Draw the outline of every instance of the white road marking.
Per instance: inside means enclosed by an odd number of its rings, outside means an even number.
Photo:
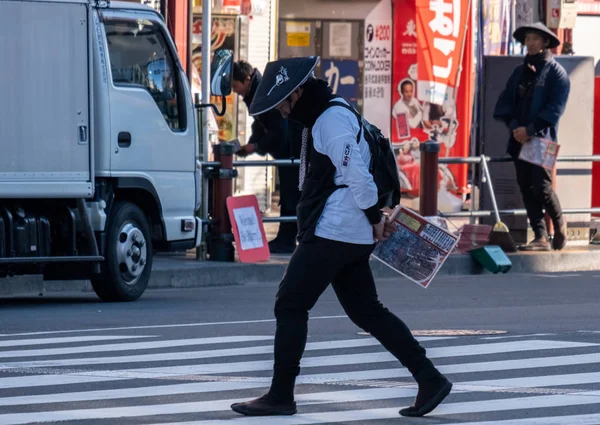
[[[0,398],[0,406],[10,406],[53,403],[68,403],[86,401],[107,400],[176,395],[184,394],[229,391],[262,388],[268,388],[271,382],[270,378],[249,378],[247,382],[241,377],[239,381],[208,382],[126,388],[110,390],[82,391],[26,396],[4,397]],[[493,392],[506,391],[517,392],[524,389],[596,383],[600,383],[600,372],[596,373],[589,373],[525,377],[521,378],[471,381],[465,382],[455,382],[453,392]],[[416,383],[395,387],[391,381],[388,389],[393,390],[391,398],[414,397],[417,391]],[[322,374],[300,376],[297,384],[312,384],[316,381],[327,382]],[[333,374],[336,381],[345,379],[345,372]],[[378,379],[386,379],[392,376],[379,376]],[[366,393],[375,396],[380,392]]]
[[[198,351],[161,353],[112,357],[79,358],[75,359],[43,360],[0,363],[0,369],[51,367],[130,363],[139,363],[165,361],[188,360],[263,354],[271,354],[273,350],[273,345]],[[108,346],[102,345],[94,347],[85,347],[85,351],[74,351],[78,352],[91,352],[118,351],[137,349],[180,347],[182,346],[215,343],[215,341],[206,342],[202,339],[191,339],[189,340],[176,340],[137,344],[125,344],[127,348],[120,349],[119,346]],[[345,348],[380,346],[380,342],[373,338],[307,343],[307,350],[327,350]],[[216,342],[241,342],[259,340],[269,340],[273,337],[234,337],[241,339],[236,341],[229,340]],[[456,337],[418,337],[421,342],[435,340],[453,339]],[[69,348],[64,354],[74,354]],[[62,354],[52,351],[52,355]],[[11,353],[10,357],[16,357]]]
[[[286,418],[280,422],[271,422],[261,421],[261,417],[243,417],[239,416],[234,419],[227,420],[227,423],[249,425],[266,425],[270,424],[283,425],[299,425],[343,423],[343,422],[391,419],[401,420],[397,408],[384,408],[380,409],[340,411],[321,413],[301,414]],[[568,425],[596,425],[600,424],[600,414],[562,416],[531,418],[515,419],[491,421],[461,422],[444,423],[443,425]],[[221,425],[226,422],[217,420],[209,421],[195,421],[171,423],[153,424],[154,425]],[[435,410],[431,415],[435,416]]]
[[[501,336],[487,337],[483,337],[480,339],[487,340],[493,340],[506,339],[527,338],[533,337],[548,336],[555,336],[558,334],[552,333],[538,333],[536,334],[521,335]]]
[[[158,337],[154,335],[112,336],[107,335],[105,336],[83,336],[73,337],[51,338],[20,339],[12,340],[0,340],[0,348],[7,347],[26,346],[58,344],[66,344],[84,342],[117,340],[136,339]]]
[[[274,319],[263,319],[261,320],[231,321],[215,322],[206,322],[182,324],[158,325],[135,326],[104,328],[80,329],[52,331],[33,332],[6,334],[0,334],[0,337],[22,336],[33,335],[42,335],[68,333],[73,333],[96,332],[103,331],[126,330],[154,329],[171,328],[199,327],[206,326],[214,326],[229,325],[244,324],[267,323],[271,323],[277,321]],[[349,320],[346,315],[340,315],[336,316],[319,316],[311,317],[310,320],[325,320],[345,318]]]
[[[42,421],[51,422],[71,420],[109,419],[212,412],[229,411],[232,403],[248,400],[245,398],[236,398],[184,403],[141,405],[136,406],[56,411],[49,411],[29,413],[16,413],[0,415],[0,425],[20,425]],[[600,391],[590,391],[590,392],[567,395],[558,395],[509,398],[441,404],[435,411],[435,416],[515,410],[568,406],[576,406],[600,404]],[[347,403],[374,400],[392,399],[412,396],[409,390],[382,388],[377,389],[337,391],[296,395],[298,405],[309,405],[335,403]],[[310,423],[327,423],[340,422],[342,417],[347,417],[346,421],[367,420],[363,415],[369,412],[384,412],[390,413],[392,409],[367,410],[318,413],[285,417],[240,418],[236,421],[246,424],[269,425],[296,425]],[[215,425],[232,421],[228,419],[206,421],[186,422],[185,425]],[[398,416],[397,409],[393,409]]]
[[[30,350],[22,350],[0,351],[0,358],[33,357],[67,355],[74,354],[108,352],[135,350],[148,350],[152,349],[214,344],[248,342],[273,340],[273,336],[229,336],[225,337],[213,337],[189,339],[152,341],[148,342],[142,342],[111,344],[93,345],[73,347]]]
[[[106,371],[74,371],[57,369],[49,371],[52,374],[41,374],[35,369],[27,370],[38,375],[0,378],[0,389],[47,386],[133,379],[172,379],[176,378],[193,380],[193,375],[214,375],[238,372],[265,371],[272,369],[272,361],[257,361],[214,364]],[[600,353],[589,354],[473,363],[440,366],[439,369],[444,373],[464,373],[493,370],[511,370],[594,363],[600,362]],[[462,356],[465,351],[473,355],[578,347],[579,343],[552,341],[516,341],[509,342],[428,349],[430,358]],[[325,366],[374,363],[398,361],[387,352],[313,357],[305,357],[302,362],[302,368]],[[368,380],[411,376],[405,369],[400,367],[392,369],[346,372],[339,374],[320,374],[319,380],[330,382],[344,380]],[[302,374],[297,382],[303,382],[305,378]],[[590,346],[595,344],[585,344],[582,346]]]

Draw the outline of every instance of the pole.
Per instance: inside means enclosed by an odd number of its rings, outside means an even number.
[[[212,0],[203,0],[202,5],[202,104],[206,105],[210,103],[210,79],[211,51],[212,19],[211,6]],[[202,114],[202,153],[204,161],[208,161],[209,147],[209,133],[208,108],[201,108]]]
[[[420,165],[420,188],[419,207],[420,215],[427,217],[438,216],[438,201],[439,179],[438,161],[440,148],[440,144],[434,140],[428,140],[420,145],[421,156]]]
[[[232,143],[222,143],[215,146],[215,159],[221,163],[221,167],[217,169],[212,177],[214,180],[213,203],[213,214],[215,222],[211,229],[209,250],[210,260],[215,261],[233,262],[235,260],[234,253],[232,228],[227,207],[227,199],[232,196],[233,188],[233,178],[237,177],[237,170],[233,170],[233,157],[236,146]]]

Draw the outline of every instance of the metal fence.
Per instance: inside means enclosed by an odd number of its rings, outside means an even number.
[[[495,163],[510,162],[514,160],[509,156],[500,157],[482,156],[478,157],[441,157],[437,160],[439,164],[465,164],[476,165],[481,164],[484,160],[488,163]],[[299,160],[262,160],[258,161],[233,161],[234,168],[245,167],[291,166],[296,167],[299,165]],[[469,211],[442,213],[439,215],[449,218],[472,218],[493,216],[494,211],[488,210],[475,210],[474,202],[471,202],[471,210]],[[577,155],[573,156],[558,156],[557,162],[600,162],[600,155]],[[600,213],[600,207],[594,207],[590,208],[563,209],[564,214],[579,214]],[[298,219],[294,216],[288,216],[284,217],[262,217],[264,223],[294,222]],[[498,210],[500,215],[511,216],[523,216],[527,214],[525,209]],[[218,162],[205,162],[201,163],[203,170],[213,169],[217,169],[222,165]],[[210,224],[206,208],[202,208],[206,215],[202,214],[201,218],[204,224]],[[206,176],[203,180],[204,183],[203,192],[207,197],[209,180]],[[208,197],[204,199],[208,202]]]

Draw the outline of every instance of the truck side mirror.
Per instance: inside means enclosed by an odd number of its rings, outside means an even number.
[[[208,107],[212,108],[217,116],[223,116],[226,111],[226,96],[230,95],[232,91],[233,75],[233,52],[230,50],[224,49],[220,49],[216,51],[215,50],[211,64],[211,75],[210,90],[212,95],[221,97],[222,101],[222,109],[220,112],[214,104],[201,104],[200,101],[199,96],[196,96],[195,105],[196,108],[201,108]]]
[[[227,96],[232,93],[233,71],[233,52],[230,50],[224,49],[220,49],[215,51],[211,65],[211,91],[214,96]]]

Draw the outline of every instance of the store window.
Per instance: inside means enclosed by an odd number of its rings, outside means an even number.
[[[167,43],[159,25],[147,20],[113,19],[106,19],[105,26],[107,37],[113,83],[117,86],[132,86],[144,88],[149,92],[170,128],[174,131],[181,131],[185,129],[185,107],[177,70]]]

